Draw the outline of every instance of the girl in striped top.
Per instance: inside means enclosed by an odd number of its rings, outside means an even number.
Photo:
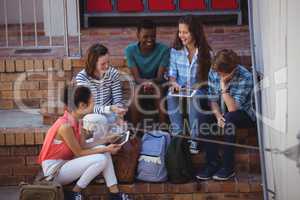
[[[94,98],[95,105],[94,108],[94,113],[103,114],[108,114],[113,113],[119,116],[124,116],[127,110],[123,108],[123,101],[121,83],[119,78],[120,76],[119,72],[114,68],[109,65],[109,53],[107,48],[104,45],[96,43],[90,47],[87,53],[87,57],[85,65],[85,69],[79,72],[76,77],[76,81],[77,85],[84,85],[90,88],[91,91]]]

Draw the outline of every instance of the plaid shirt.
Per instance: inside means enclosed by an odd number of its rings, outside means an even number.
[[[255,121],[256,117],[255,116],[255,112],[252,105],[252,101],[253,81],[252,73],[248,71],[244,66],[238,65],[237,69],[232,79],[229,83],[228,86],[229,94],[232,96],[239,108],[239,110],[242,110],[246,112],[253,121]],[[217,72],[211,69],[209,73],[208,82],[209,85],[208,90],[210,101],[221,102],[221,95],[220,78]],[[220,108],[222,109],[224,105],[223,104],[218,104],[222,107]]]
[[[170,54],[170,59],[169,76],[172,77],[176,78],[177,83],[181,86],[191,86],[197,82],[197,76],[196,78],[198,64],[197,61],[198,49],[192,58],[192,62],[190,64],[188,57],[189,53],[185,46],[183,49],[179,50],[172,48]]]

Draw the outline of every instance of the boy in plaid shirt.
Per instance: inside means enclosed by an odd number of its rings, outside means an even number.
[[[224,138],[225,142],[235,143],[235,132],[236,128],[249,128],[255,126],[255,113],[252,107],[252,103],[251,99],[253,88],[253,80],[252,73],[242,66],[237,64],[238,60],[237,54],[231,50],[224,49],[218,52],[213,60],[211,69],[209,73],[208,82],[209,86],[208,93],[213,114],[208,115],[204,114],[200,114],[200,137],[208,139],[216,139],[216,136],[220,133],[219,129],[222,128],[224,132]],[[235,175],[234,168],[234,147],[232,146],[224,145],[223,161],[221,165],[218,149],[218,145],[213,143],[204,143],[204,150],[206,153],[206,166],[195,176],[201,180],[206,180],[212,178],[215,180],[227,180]]]

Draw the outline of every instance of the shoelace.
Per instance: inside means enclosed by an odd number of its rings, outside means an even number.
[[[75,196],[75,200],[82,200],[82,195],[78,194]]]
[[[128,195],[123,193],[122,196],[122,200],[131,200]]]

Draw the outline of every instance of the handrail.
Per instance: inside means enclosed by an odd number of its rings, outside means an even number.
[[[267,176],[266,164],[265,153],[264,141],[263,132],[263,125],[261,120],[257,120],[257,129],[258,135],[259,149],[261,166],[262,178],[262,183],[264,200],[269,200],[269,197],[268,192],[270,192],[268,185]],[[248,0],[249,17],[249,21],[250,39],[251,45],[252,63],[254,70],[252,70],[253,73],[254,85],[257,85],[256,67],[257,65],[255,51],[254,36],[254,32],[253,28],[254,24],[253,17],[253,2],[252,0]],[[261,105],[261,96],[259,92],[258,90],[257,92],[257,87],[254,87],[255,103],[256,110],[259,114],[260,113],[262,112]]]
[[[5,36],[3,42],[0,43],[0,49],[9,49],[22,50],[20,52],[25,52],[29,51],[38,53],[42,48],[50,51],[59,48],[64,48],[64,54],[60,56],[75,57],[81,57],[80,16],[79,0],[75,0],[75,10],[73,10],[72,14],[77,16],[71,19],[76,21],[76,29],[72,32],[76,32],[77,40],[71,44],[69,38],[74,36],[69,34],[69,30],[70,24],[68,23],[70,11],[70,1],[66,0],[61,1],[62,3],[62,13],[55,11],[53,1],[49,0],[17,0],[13,1],[3,0],[3,7],[4,21],[3,19]],[[43,23],[46,34],[44,35],[39,35],[38,24],[38,17],[39,9],[48,9],[47,12],[43,11],[44,17]],[[9,6],[12,2],[16,2],[18,7],[17,15],[15,20],[18,21],[16,25],[15,22],[10,22],[8,15],[13,12],[7,9],[13,6]],[[32,15],[33,13],[32,21],[29,26],[25,25],[26,13],[25,8],[25,4],[32,4]],[[63,26],[62,32],[63,34],[63,40],[62,40],[62,35],[56,34],[54,28],[58,27],[62,24]],[[58,17],[54,18],[57,13],[63,15],[63,20],[58,21]],[[33,32],[30,36],[26,28],[32,26]],[[70,53],[71,45],[73,50],[75,45],[76,52]],[[42,2],[45,6],[39,6]],[[17,25],[18,30],[14,29]]]

